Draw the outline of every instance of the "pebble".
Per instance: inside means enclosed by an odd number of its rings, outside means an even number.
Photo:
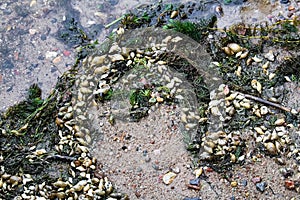
[[[160,168],[158,165],[154,164],[152,164],[152,168],[155,170],[159,170]]]
[[[232,181],[231,184],[232,187],[237,187],[238,183],[236,181]]]
[[[151,160],[151,158],[147,155],[145,159],[145,162],[150,162]]]
[[[173,172],[170,172],[166,173],[163,177],[163,182],[167,185],[171,184],[176,176],[177,175]]]
[[[67,57],[70,56],[71,52],[67,50],[64,50],[63,53],[63,55]]]
[[[280,171],[280,173],[286,178],[293,176],[294,172],[291,168],[282,168],[278,170]]]
[[[257,176],[259,177],[255,177],[250,180],[255,184],[261,182],[262,178],[261,180],[261,177]]]
[[[265,192],[264,191],[267,185],[265,182],[261,182],[256,184],[256,189],[261,192]]]
[[[48,50],[45,55],[46,59],[49,59],[57,57],[58,53],[53,51],[49,52]]]
[[[51,61],[55,64],[56,64],[60,63],[62,59],[61,56],[58,56]]]
[[[11,176],[9,179],[9,183],[14,184],[15,184],[22,181],[22,179],[20,177],[16,176]]]
[[[147,150],[143,150],[143,156],[146,156],[148,152]]]
[[[285,187],[288,189],[293,190],[295,188],[295,184],[294,181],[290,180],[285,180]]]
[[[40,38],[41,38],[42,41],[45,41],[47,38],[48,37],[44,34],[42,34]]]
[[[201,200],[201,198],[196,197],[192,198],[186,197],[182,200]]]
[[[200,184],[200,178],[195,178],[197,179],[193,179],[189,181],[190,186],[191,185],[194,185],[199,186]]]
[[[173,170],[171,171],[177,174],[179,174],[181,170],[180,169],[179,167],[174,167],[170,170]]]
[[[275,57],[272,50],[271,50],[266,54],[263,56],[268,60],[272,62],[275,61]]]
[[[35,35],[37,32],[37,30],[35,29],[29,29],[29,34],[31,35]]]
[[[247,186],[247,180],[242,180],[241,184],[245,187]]]
[[[196,176],[196,178],[200,177],[203,172],[203,168],[202,167],[200,168],[195,170],[194,173]]]
[[[280,0],[280,3],[285,4],[286,4],[290,1],[288,0]]]
[[[275,162],[279,165],[285,165],[286,164],[285,161],[281,158],[275,158]]]

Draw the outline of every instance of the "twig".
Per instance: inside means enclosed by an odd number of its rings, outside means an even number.
[[[291,109],[289,108],[276,103],[274,103],[264,99],[251,95],[247,94],[242,94],[244,93],[239,92],[239,94],[244,95],[246,98],[257,101],[264,104],[272,106],[278,108],[287,112],[291,112]]]
[[[77,160],[77,158],[68,156],[58,155],[49,155],[51,156],[47,156],[46,159],[46,160],[51,159],[58,159],[72,161]]]
[[[123,19],[124,19],[125,15],[122,15],[122,16],[118,18],[112,22],[106,25],[105,26],[106,29],[118,22]]]

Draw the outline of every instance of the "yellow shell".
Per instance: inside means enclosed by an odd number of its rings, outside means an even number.
[[[251,81],[251,84],[252,88],[256,89],[260,94],[262,91],[262,87],[261,83],[254,79],[254,80]]]
[[[223,46],[222,51],[223,49],[226,54],[232,56],[230,55],[234,55],[234,52],[228,47],[224,47]]]
[[[170,18],[172,19],[177,17],[179,13],[178,11],[172,11]]]
[[[228,47],[235,53],[237,53],[243,50],[243,48],[239,45],[235,43],[230,43],[226,46]]]
[[[285,119],[283,118],[279,118],[281,119],[277,119],[274,124],[277,125],[283,125],[285,123]]]

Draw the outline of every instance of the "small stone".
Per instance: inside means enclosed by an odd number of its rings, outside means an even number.
[[[263,59],[258,57],[256,54],[254,57],[252,57],[253,60],[258,63],[261,62],[262,62]]]
[[[203,172],[203,168],[202,167],[200,168],[195,170],[194,172],[196,176],[196,178],[200,177]]]
[[[282,175],[286,178],[293,176],[294,172],[291,168],[280,168],[279,171]]]
[[[182,200],[201,200],[201,198],[196,197],[192,198],[186,197]]]
[[[259,177],[255,177],[250,180],[255,184],[258,183],[262,181],[261,177],[257,176]]]
[[[56,64],[60,63],[62,59],[61,56],[58,56],[51,61],[55,64]]]
[[[245,187],[247,186],[247,180],[242,180],[241,184]]]
[[[261,116],[262,115],[266,115],[268,112],[268,108],[266,106],[262,106],[260,109]]]
[[[206,167],[205,171],[208,172],[213,172],[213,169],[209,167]]]
[[[194,185],[199,186],[200,184],[200,178],[195,178],[197,179],[193,179],[189,181],[190,186],[191,185]]]
[[[49,59],[57,57],[58,53],[53,51],[51,52],[47,51],[45,55],[46,59]]]
[[[273,52],[273,51],[270,50],[267,54],[264,55],[264,57],[268,60],[273,62],[274,60],[275,62],[275,58]]]
[[[40,37],[42,41],[44,41],[48,38],[47,37],[45,34],[41,34],[41,37]]]
[[[156,96],[156,100],[158,103],[162,103],[164,100],[164,99],[158,96],[157,98]]]
[[[64,50],[63,53],[63,55],[67,57],[70,56],[71,52],[67,50]]]
[[[280,3],[285,4],[286,4],[290,1],[288,0],[280,0]]]
[[[158,165],[154,164],[152,164],[152,168],[155,170],[160,170],[160,167]]]
[[[181,170],[180,169],[179,167],[174,167],[170,170],[173,170],[171,171],[177,174],[179,174]]]
[[[37,32],[37,30],[35,29],[29,29],[30,36],[31,35],[35,35]]]
[[[290,190],[293,190],[295,188],[295,184],[294,181],[290,180],[285,180],[285,187]]]
[[[17,176],[12,176],[10,177],[8,182],[14,185],[17,184],[23,180],[19,177]]]
[[[179,12],[177,11],[172,11],[170,18],[173,19],[177,17]]]
[[[266,182],[261,182],[256,184],[256,189],[261,192],[265,192],[264,191],[267,185]]]
[[[150,162],[151,160],[151,158],[147,155],[145,159],[145,162]]]
[[[293,5],[289,5],[288,10],[291,11],[295,10],[295,7]]]
[[[141,193],[137,191],[136,190],[135,195],[137,198],[141,197]]]
[[[231,184],[232,187],[237,187],[238,183],[236,181],[232,181]]]
[[[31,1],[29,6],[32,7],[36,5],[37,3],[37,1],[35,0],[33,0]]]
[[[111,62],[121,61],[125,59],[124,58],[122,55],[118,54],[113,54],[115,55],[109,55],[109,57],[111,60]]]
[[[143,156],[147,156],[148,151],[147,150],[143,150]]]
[[[268,142],[264,144],[265,147],[269,154],[270,153],[272,155],[276,155],[278,153],[275,145],[273,144],[275,143],[269,142]]]
[[[275,162],[279,165],[285,165],[286,164],[285,161],[281,158],[275,158]]]
[[[176,176],[177,175],[173,172],[169,172],[163,176],[163,182],[167,185],[171,184]]]
[[[284,124],[285,123],[285,119],[283,118],[279,118],[281,119],[277,119],[274,123],[275,125],[279,125],[279,126]]]

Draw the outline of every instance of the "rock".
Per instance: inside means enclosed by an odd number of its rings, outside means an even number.
[[[63,55],[67,57],[70,56],[71,52],[67,50],[64,50],[63,53]]]
[[[285,187],[290,190],[293,190],[295,188],[295,184],[294,181],[290,180],[285,180]]]
[[[282,4],[286,4],[290,1],[288,0],[280,0],[280,3]]]
[[[290,177],[294,175],[294,171],[290,168],[283,168],[279,169],[280,173],[286,178]]]
[[[150,162],[151,160],[151,158],[147,155],[145,159],[145,162]]]
[[[17,184],[23,180],[19,177],[17,176],[12,176],[10,177],[8,182],[14,185]]]
[[[173,172],[170,172],[166,173],[163,177],[163,182],[167,185],[171,184],[176,176],[177,175]]]
[[[245,187],[247,186],[247,180],[242,180],[241,184]]]
[[[182,200],[201,200],[201,198],[196,197],[192,198],[186,197]]]
[[[111,60],[111,62],[121,61],[125,59],[124,58],[122,55],[118,54],[113,54],[115,55],[109,55],[109,57]]]
[[[62,59],[61,56],[58,56],[52,60],[53,64],[57,64],[61,62]]]
[[[35,29],[29,29],[29,34],[31,35],[35,35],[38,31]]]
[[[194,173],[196,176],[196,178],[200,177],[203,172],[203,168],[202,167],[200,168],[195,170]]]
[[[238,183],[236,181],[232,181],[231,184],[232,187],[237,187]]]
[[[179,167],[174,167],[170,170],[173,170],[171,171],[177,174],[179,174],[181,170],[180,169]]]
[[[280,118],[278,119],[273,123],[276,125],[283,125],[285,123],[285,119],[284,118]]]
[[[256,184],[256,189],[261,192],[265,192],[264,191],[267,185],[266,182],[261,182]]]
[[[172,11],[170,18],[173,19],[177,17],[179,12],[177,11]]]
[[[92,61],[91,62],[91,66],[94,66],[103,64],[106,58],[106,55],[102,55],[104,56],[98,56],[94,57]]]
[[[194,185],[199,186],[200,184],[200,178],[195,178],[197,179],[193,179],[189,181],[190,186],[191,185]]]
[[[266,106],[262,106],[260,109],[261,116],[262,115],[266,115],[268,112],[268,108]]]
[[[58,53],[53,51],[51,52],[47,51],[45,55],[46,60],[47,59],[51,59],[54,58],[58,56]]]
[[[264,55],[264,57],[268,60],[273,62],[274,60],[275,62],[275,58],[273,52],[273,51],[270,50],[267,54]]]
[[[258,183],[262,181],[261,177],[257,176],[259,177],[255,177],[250,180],[255,184]]]

